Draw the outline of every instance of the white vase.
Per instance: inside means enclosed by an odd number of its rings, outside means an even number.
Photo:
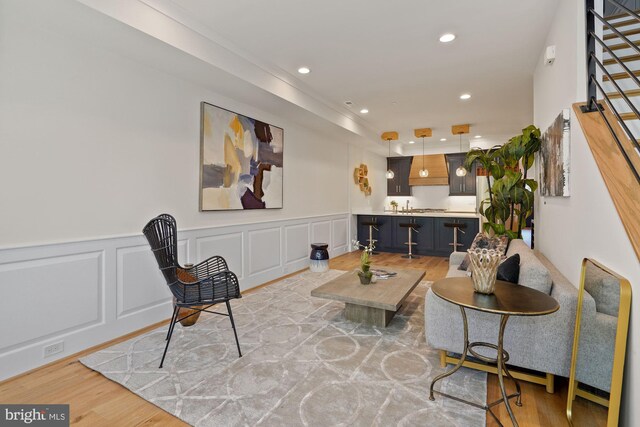
[[[310,259],[310,269],[312,272],[319,273],[325,272],[329,270],[329,260],[316,260],[312,259],[311,261]]]
[[[470,258],[470,267],[472,274],[472,280],[475,292],[484,294],[493,294],[495,290],[495,285],[497,274],[497,270],[502,258],[502,254],[492,249],[476,249],[468,251]]]

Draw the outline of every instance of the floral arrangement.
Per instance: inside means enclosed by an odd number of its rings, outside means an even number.
[[[362,284],[367,284],[371,283],[372,278],[373,274],[370,270],[371,263],[370,256],[376,246],[372,243],[371,245],[362,245],[359,241],[355,240],[351,243],[358,249],[362,249],[362,253],[360,259],[360,270],[356,270]]]

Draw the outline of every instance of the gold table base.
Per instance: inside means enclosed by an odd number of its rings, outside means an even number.
[[[434,401],[434,393],[484,410],[490,413],[490,414],[500,426],[503,426],[491,409],[493,407],[503,402],[511,419],[513,426],[517,427],[518,424],[510,405],[509,400],[515,397],[517,406],[522,406],[521,397],[521,390],[519,382],[511,375],[507,368],[506,363],[509,359],[509,354],[503,349],[503,342],[504,332],[509,315],[503,313],[501,316],[498,340],[497,346],[493,344],[482,342],[474,342],[470,343],[468,339],[468,324],[464,306],[459,306],[461,311],[463,321],[464,333],[464,350],[458,362],[454,368],[434,378],[430,386],[429,400]],[[469,353],[476,358],[484,362],[496,364],[499,386],[502,396],[502,398],[488,404],[483,405],[441,392],[434,390],[435,383],[452,375],[460,369]],[[495,359],[486,357],[477,353],[472,349],[475,347],[487,347],[498,351]],[[517,392],[507,395],[504,382],[505,375],[515,383]]]

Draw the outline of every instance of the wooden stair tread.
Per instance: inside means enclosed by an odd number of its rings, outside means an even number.
[[[612,25],[617,28],[635,24],[640,24],[640,21],[637,20],[633,18],[623,21],[615,22],[608,22]]]
[[[623,63],[628,62],[636,61],[640,60],[640,54],[634,54],[625,56],[617,58]],[[604,66],[605,65],[614,65],[618,63],[614,58],[609,58],[603,61]]]
[[[639,119],[637,115],[636,117],[636,114],[632,112],[626,112],[624,113],[619,113],[621,119],[626,121],[629,120],[637,120]]]
[[[636,179],[631,168],[624,158],[605,122],[600,113],[582,113],[580,106],[585,104],[574,104],[573,108],[597,165],[637,257],[640,259],[640,215],[636,215],[640,210],[640,183]],[[634,153],[633,145],[627,137],[611,113],[605,108],[604,113],[618,137]],[[635,155],[631,156],[635,169],[640,171],[640,156]]]
[[[635,89],[633,90],[624,91],[624,92],[627,97],[633,97],[640,96],[640,89]],[[613,92],[611,93],[607,93],[607,96],[611,99],[618,99],[623,98],[621,94],[617,92]]]
[[[620,73],[615,73],[611,74],[611,77],[615,80],[619,80],[623,79],[630,78],[629,74],[626,72],[618,72]],[[633,71],[633,73],[636,77],[640,76],[640,70],[635,70],[637,71]],[[605,75],[603,77],[604,82],[605,81],[609,81],[609,76]]]
[[[630,45],[625,42],[622,43],[614,45],[609,45],[608,47],[612,50],[617,50],[631,48]],[[636,40],[631,42],[637,46],[640,46],[640,40]]]
[[[640,28],[636,28],[629,30],[620,32],[625,36],[629,36],[633,35],[640,34]],[[612,32],[613,33],[608,33],[604,35],[603,40],[609,40],[614,39],[619,37],[617,34]]]
[[[617,14],[603,17],[608,21],[625,17],[627,17],[630,15],[626,12],[625,12]],[[637,13],[635,14],[640,14],[640,10],[634,10],[633,12]]]

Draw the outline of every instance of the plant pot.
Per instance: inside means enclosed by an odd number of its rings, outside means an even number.
[[[502,258],[502,254],[492,249],[475,249],[473,250],[468,250],[470,258],[470,267],[472,274],[472,280],[475,292],[486,294],[493,294],[495,290],[495,286],[497,274],[497,269]]]
[[[359,270],[358,275],[360,279],[360,283],[364,285],[367,285],[371,283],[373,274],[370,272],[368,272],[364,273],[360,271]]]

